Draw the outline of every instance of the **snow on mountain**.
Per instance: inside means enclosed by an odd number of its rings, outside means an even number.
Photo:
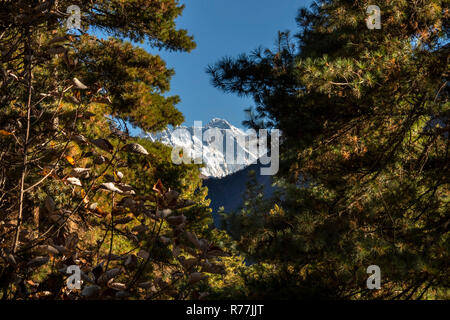
[[[148,133],[144,136],[152,141],[158,141],[171,147],[182,147],[191,159],[195,159],[197,163],[203,163],[204,165],[200,172],[207,177],[214,177],[218,178],[226,176],[243,169],[257,161],[257,151],[250,148],[250,141],[255,138],[238,128],[232,125],[226,120],[218,118],[214,118],[209,123],[204,126],[198,123],[191,127],[180,126],[172,129],[167,129],[155,134]],[[228,148],[233,148],[231,152],[227,155]],[[239,152],[242,157],[237,157]],[[223,139],[215,139],[220,136]]]

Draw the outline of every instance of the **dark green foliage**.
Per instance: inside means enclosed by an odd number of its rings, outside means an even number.
[[[300,28],[294,47],[287,33],[279,34],[280,46],[273,51],[260,50],[254,54],[220,61],[209,69],[214,85],[228,92],[253,96],[256,106],[247,125],[279,128],[282,132],[280,183],[285,189],[285,195],[276,203],[262,226],[242,231],[241,244],[252,257],[257,257],[258,264],[270,266],[264,271],[254,266],[254,277],[246,280],[250,291],[260,294],[258,298],[279,296],[343,298],[434,298],[447,296],[449,288],[449,171],[448,32],[448,9],[443,1],[378,1],[382,14],[382,30],[369,30],[365,23],[368,1],[318,1],[309,9],[301,9],[297,18]],[[366,267],[379,264],[382,274],[382,290],[366,289]],[[301,277],[287,276],[285,269]]]

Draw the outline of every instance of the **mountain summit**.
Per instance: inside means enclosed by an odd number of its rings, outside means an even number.
[[[171,147],[181,147],[188,152],[189,157],[193,159],[197,159],[201,158],[204,165],[200,172],[205,176],[218,178],[226,176],[243,169],[255,162],[258,159],[257,152],[250,152],[246,146],[245,141],[249,141],[249,135],[242,130],[234,126],[224,119],[218,118],[214,118],[204,126],[196,128],[192,127],[179,126],[172,129],[169,128],[156,134],[148,133],[144,136],[152,141],[158,141]],[[234,148],[233,153],[234,159],[236,159],[237,151],[242,151],[245,156],[244,161],[238,164],[227,161],[226,150],[231,144]],[[208,133],[216,133],[222,137],[222,141],[215,141],[208,138]],[[199,140],[198,134],[201,127],[201,136]],[[201,146],[201,150],[197,150],[199,146]]]
[[[214,118],[204,127],[208,128],[212,128],[227,129],[237,128],[231,125],[227,120],[219,118]]]

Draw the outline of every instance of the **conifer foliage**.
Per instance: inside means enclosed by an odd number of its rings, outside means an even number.
[[[365,1],[318,0],[308,9],[300,9],[297,19],[300,31],[293,37],[286,33],[279,33],[279,47],[274,50],[258,50],[249,55],[223,59],[209,68],[213,84],[224,91],[253,97],[256,105],[248,124],[263,123],[268,127],[278,127],[284,134],[281,148],[282,172],[278,182],[284,186],[285,194],[271,211],[266,223],[257,230],[250,228],[241,232],[240,241],[250,255],[259,262],[253,266],[253,274],[245,278],[251,292],[258,298],[294,297],[416,299],[448,296],[449,263],[449,125],[448,78],[449,62],[448,23],[449,13],[446,1]],[[381,290],[371,290],[366,287],[366,268],[377,264],[381,270]],[[369,29],[366,24],[368,6],[375,4],[381,9],[381,30]]]

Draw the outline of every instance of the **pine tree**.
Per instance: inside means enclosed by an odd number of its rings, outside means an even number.
[[[448,9],[443,1],[410,2],[406,1],[378,1],[382,18],[382,30],[369,29],[366,25],[368,1],[321,0],[314,3],[310,9],[300,9],[297,20],[300,30],[293,40],[287,32],[279,35],[280,46],[274,50],[262,50],[233,59],[223,59],[209,69],[214,85],[225,91],[253,97],[256,105],[255,116],[265,121],[266,126],[279,128],[283,133],[281,182],[285,187],[285,197],[276,205],[280,224],[276,228],[267,221],[258,231],[249,230],[246,236],[250,241],[246,251],[255,251],[260,258],[246,282],[258,298],[269,297],[381,298],[400,299],[444,297],[448,292],[449,214],[449,179],[448,143],[449,121],[448,83]],[[369,290],[366,286],[366,267],[378,264],[382,274],[382,290]],[[271,230],[271,237],[263,237],[265,229]]]

